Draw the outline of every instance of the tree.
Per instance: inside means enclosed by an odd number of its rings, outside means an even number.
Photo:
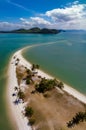
[[[39,93],[43,93],[47,91],[52,90],[55,86],[56,84],[54,80],[52,79],[48,79],[42,78],[42,79],[39,84],[38,83],[35,87],[36,91],[41,92]]]
[[[59,82],[58,85],[59,88],[62,89],[63,89],[64,86],[62,82]]]
[[[31,66],[32,71],[35,70],[36,67],[35,64],[32,64],[32,68]]]
[[[25,96],[24,92],[23,92],[20,90],[19,89],[18,96],[19,98],[23,100],[24,100]]]
[[[26,80],[26,84],[30,84],[30,79],[28,77]]]
[[[36,69],[39,69],[40,66],[37,64],[36,67]]]
[[[32,68],[31,66],[32,71],[36,69],[39,69],[39,65],[37,64],[32,64]]]
[[[27,74],[31,75],[32,73],[30,69],[28,69],[26,70]]]
[[[33,117],[32,116],[34,112],[32,108],[32,107],[27,106],[25,109],[25,116],[29,117]]]
[[[86,111],[84,112],[80,112],[76,113],[76,114],[73,118],[72,120],[67,123],[67,127],[70,128],[80,123],[81,122],[86,121]]]

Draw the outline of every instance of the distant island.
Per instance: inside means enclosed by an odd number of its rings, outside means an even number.
[[[35,28],[25,29],[20,29],[9,31],[0,31],[0,33],[28,33],[31,34],[29,33],[38,34],[57,34],[61,32],[62,30],[51,29],[45,28],[41,29],[37,27],[33,27]]]

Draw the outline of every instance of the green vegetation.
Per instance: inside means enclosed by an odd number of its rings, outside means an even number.
[[[29,117],[33,117],[32,116],[34,112],[32,108],[32,107],[27,106],[25,109],[25,116]]]
[[[40,30],[40,33],[47,34],[56,34],[60,32],[60,30],[52,29],[50,29],[44,28]]]
[[[45,28],[41,29],[37,27],[33,27],[35,28],[27,29],[21,29],[10,31],[0,31],[2,33],[28,33],[41,34],[56,34],[61,32],[61,30],[51,29]]]
[[[25,116],[29,119],[29,123],[31,126],[34,125],[35,121],[35,118],[33,116],[34,112],[32,108],[33,107],[27,106],[25,109]]]
[[[64,86],[62,82],[58,82],[58,86],[56,87],[60,87],[58,88],[63,89]]]
[[[30,79],[28,77],[26,80],[26,84],[29,85],[30,83]]]
[[[56,80],[42,78],[42,79],[38,85],[37,83],[35,87],[36,91],[37,91],[41,93],[43,93],[47,91],[52,90],[54,87],[55,89],[56,84],[57,85],[55,81]]]
[[[36,69],[39,69],[39,65],[37,64],[32,64],[32,68],[31,66],[32,71]]]
[[[24,92],[23,92],[20,90],[19,89],[18,95],[19,99],[20,99],[24,100],[25,96]]]
[[[61,89],[64,87],[62,82],[59,82],[55,79],[48,79],[42,78],[42,79],[38,85],[37,83],[35,87],[36,91],[37,91],[41,93],[45,93],[47,91],[54,89],[55,87],[59,87]]]
[[[32,73],[30,69],[28,69],[26,70],[27,74],[31,75]]]
[[[27,69],[26,72],[27,72],[26,83],[28,85],[31,83],[32,79],[31,79],[33,74],[32,73],[30,69]]]
[[[67,125],[68,128],[72,128],[73,127],[81,122],[86,121],[86,111],[84,112],[80,112],[76,113],[76,114],[71,121],[68,122]]]
[[[34,125],[35,121],[35,117],[34,119],[33,117],[29,119],[29,123],[31,126]]]
[[[47,91],[54,89],[55,87],[59,87],[61,90],[64,86],[62,82],[59,82],[55,79],[48,79],[42,78],[42,79],[38,85],[37,83],[35,87],[36,91],[37,91],[41,93],[45,93]]]
[[[36,33],[40,32],[40,28],[36,27],[32,28],[28,30],[30,33]]]

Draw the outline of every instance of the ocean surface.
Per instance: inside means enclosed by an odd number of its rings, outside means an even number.
[[[6,85],[7,77],[6,73],[10,58],[14,52],[21,48],[22,48],[29,45],[34,45],[39,44],[38,46],[34,46],[23,53],[24,57],[32,63],[35,63],[40,65],[40,69],[44,70],[44,71],[53,76],[61,80],[86,95],[86,33],[85,31],[81,31],[77,32],[69,31],[71,32],[62,32],[58,34],[54,35],[26,34],[0,34],[0,130],[13,130],[8,119],[6,108],[6,97],[5,99],[6,92]]]

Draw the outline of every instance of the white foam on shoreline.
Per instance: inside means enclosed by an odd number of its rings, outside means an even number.
[[[17,57],[20,61],[19,60],[20,64],[21,64],[28,68],[31,68],[31,63],[24,59],[24,57],[22,55],[22,50],[23,52],[25,48],[24,48],[20,50],[15,53],[12,57],[9,65],[8,74],[8,79],[7,92],[7,96],[10,107],[10,110],[13,118],[14,118],[13,120],[15,121],[17,128],[17,130],[32,130],[32,128],[26,124],[28,124],[28,122],[27,118],[23,116],[22,112],[24,109],[24,105],[26,105],[22,103],[17,105],[14,105],[13,101],[16,100],[14,99],[16,98],[11,95],[15,92],[14,89],[15,86],[18,86],[16,75],[16,71],[15,73],[16,67],[14,63],[13,64],[14,60],[14,56],[16,56],[16,59]],[[69,86],[65,84],[64,85],[64,91],[68,92],[69,94],[74,96],[76,98],[82,102],[86,104],[86,96],[85,96],[76,90]],[[38,75],[40,75],[42,77],[49,78],[47,79],[54,78],[52,77],[40,70],[38,70]]]

